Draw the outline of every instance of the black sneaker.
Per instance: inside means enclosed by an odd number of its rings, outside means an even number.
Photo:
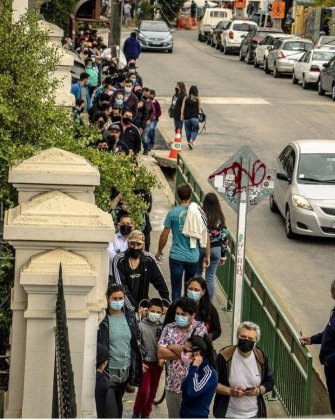
[[[188,146],[192,151],[193,147],[193,140],[190,140],[188,143]]]
[[[143,151],[143,155],[148,155],[148,151]]]

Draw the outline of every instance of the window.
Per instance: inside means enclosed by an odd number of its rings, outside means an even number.
[[[305,53],[302,60],[304,63],[308,63],[310,61],[311,53],[312,52],[309,52]]]
[[[290,41],[286,42],[283,49],[287,51],[308,51],[313,48],[313,45],[314,44],[301,41]]]
[[[301,154],[299,161],[298,171],[297,176],[298,180],[304,182],[309,182],[308,177],[311,180],[315,180],[315,182],[321,182],[334,181],[335,177],[335,153],[325,154],[314,153],[312,154]]]
[[[256,26],[248,23],[235,23],[233,26],[233,30],[238,31],[244,32],[248,32]]]
[[[313,61],[326,61],[326,62],[333,58],[335,55],[335,51],[331,51],[332,50],[328,51],[315,51],[313,54]]]
[[[291,146],[287,146],[281,154],[279,158],[282,163],[283,168],[289,178],[292,178],[295,164],[295,153],[292,147]]]
[[[211,11],[210,13],[210,17],[221,18],[225,18],[227,17],[227,13],[224,11],[216,10],[218,11]]]
[[[140,30],[143,31],[162,32],[169,32],[169,29],[167,25],[163,22],[143,22],[140,27]]]

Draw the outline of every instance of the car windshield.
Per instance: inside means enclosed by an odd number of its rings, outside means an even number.
[[[140,31],[162,32],[169,32],[169,28],[168,27],[164,22],[143,22],[140,27]]]
[[[283,49],[289,51],[307,51],[313,48],[313,44],[311,43],[300,41],[291,41],[286,43],[285,44],[283,48]]]
[[[317,51],[313,53],[312,61],[324,61],[328,62],[329,60],[335,56],[335,50],[331,50],[329,51]]]
[[[326,182],[330,182],[335,183],[335,153],[328,154],[316,153],[311,154],[301,154],[299,162],[298,170],[297,174],[298,182],[307,182],[305,183],[314,182],[321,183]]]
[[[323,36],[321,40],[320,45],[333,45],[333,46],[335,45],[335,41],[334,37],[330,36]]]
[[[256,26],[248,23],[235,23],[232,29],[236,31],[247,32],[248,32]]]

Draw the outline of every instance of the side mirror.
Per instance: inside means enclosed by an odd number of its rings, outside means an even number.
[[[329,63],[324,63],[323,66],[325,68],[329,68]]]
[[[173,29],[172,27],[170,30],[171,33],[174,33],[175,31],[174,27]]]
[[[270,51],[273,49],[273,46],[269,45],[268,47],[267,45],[267,50]]]
[[[279,172],[276,175],[277,179],[280,180],[285,181],[290,183],[291,181],[287,175],[287,174]]]

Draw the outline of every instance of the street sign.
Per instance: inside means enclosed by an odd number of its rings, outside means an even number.
[[[234,296],[233,319],[232,342],[234,342],[236,330],[241,322],[243,295],[242,297],[245,260],[245,245],[246,235],[247,213],[251,211],[258,203],[269,196],[273,188],[273,182],[265,164],[256,156],[248,146],[244,146],[213,173],[209,177],[209,182],[223,199],[228,203],[228,205],[238,213],[235,259],[235,279]]]
[[[248,190],[248,200],[247,211],[248,213],[260,202],[264,199],[269,197],[273,188],[273,182],[271,176],[268,172],[266,165],[256,156],[248,146],[244,146],[235,154],[216,170],[209,178],[209,182],[234,211],[238,213],[239,205],[239,198],[242,191]],[[243,166],[241,166],[241,158],[243,161]]]
[[[272,4],[272,18],[277,19],[283,19],[285,16],[285,2],[279,1],[274,1]]]

